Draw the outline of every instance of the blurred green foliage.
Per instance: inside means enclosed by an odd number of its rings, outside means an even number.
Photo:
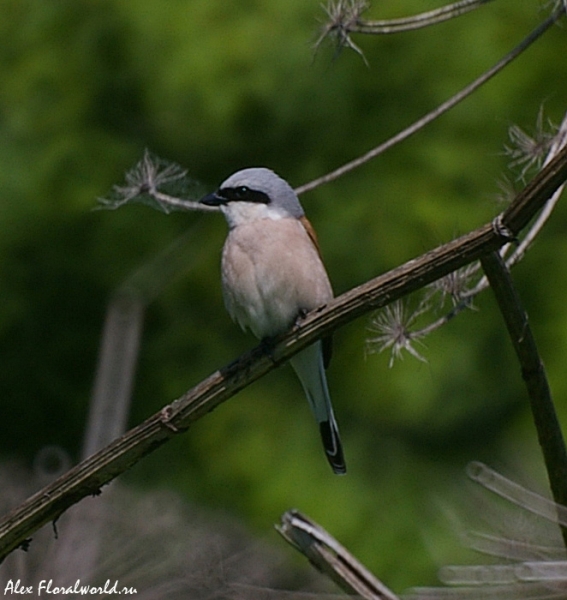
[[[546,14],[537,0],[497,0],[475,13],[424,31],[377,38],[356,38],[370,65],[346,49],[337,57],[328,45],[312,53],[323,13],[318,0],[233,1],[195,0],[4,0],[0,5],[0,253],[1,453],[30,460],[44,444],[59,444],[76,456],[80,447],[106,301],[131,272],[193,227],[185,247],[186,265],[148,308],[131,421],[134,425],[257,342],[231,323],[222,306],[218,265],[226,225],[219,216],[175,213],[167,216],[139,205],[112,212],[91,210],[147,149],[187,167],[190,175],[212,189],[230,173],[245,166],[269,166],[297,186],[365,152],[427,112],[493,64],[527,34]],[[514,470],[527,470],[544,481],[519,371],[490,294],[484,293],[476,307],[425,340],[426,365],[409,357],[388,369],[388,355],[364,355],[368,321],[363,319],[337,332],[329,379],[350,472],[343,479],[331,475],[301,389],[288,367],[269,374],[132,470],[127,477],[143,486],[172,485],[197,502],[235,512],[265,536],[282,511],[295,506],[323,524],[394,589],[433,583],[437,565],[456,556],[451,530],[437,502],[461,490],[465,463],[475,458]],[[564,30],[557,26],[506,71],[450,113],[398,147],[338,181],[305,195],[301,200],[317,230],[334,288],[338,294],[494,217],[497,180],[507,168],[502,149],[512,122],[530,131],[543,101],[548,117],[558,123],[565,108]],[[515,274],[545,360],[562,419],[566,420],[564,367],[567,345],[564,233],[567,212],[562,206]],[[434,6],[420,0],[377,1],[368,17],[402,16]]]

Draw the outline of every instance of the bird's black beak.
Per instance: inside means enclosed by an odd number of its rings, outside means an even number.
[[[225,202],[225,199],[220,196],[215,192],[214,192],[205,196],[199,200],[200,203],[209,206],[219,206]]]

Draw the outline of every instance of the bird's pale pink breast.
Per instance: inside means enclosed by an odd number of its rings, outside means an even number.
[[[327,303],[332,297],[332,291],[328,277],[317,250],[301,222],[293,218],[276,219],[264,219],[241,225],[230,230],[223,251],[223,291],[227,309],[233,318],[242,326],[249,329],[260,338],[275,335],[287,329],[295,320],[300,312],[312,310]]]

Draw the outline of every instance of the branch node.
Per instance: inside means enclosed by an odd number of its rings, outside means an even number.
[[[507,242],[518,243],[518,238],[512,230],[504,223],[502,214],[499,214],[492,222],[492,226],[493,230],[499,237]]]
[[[174,433],[181,433],[181,430],[175,425],[171,421],[174,414],[174,409],[169,405],[163,408],[160,412],[160,424]]]

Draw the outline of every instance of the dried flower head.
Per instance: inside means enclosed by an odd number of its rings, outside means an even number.
[[[414,312],[409,312],[404,301],[398,300],[379,311],[372,319],[369,330],[378,334],[367,339],[366,349],[368,353],[382,352],[387,349],[392,349],[389,364],[391,368],[396,358],[403,358],[403,349],[422,362],[427,362],[425,358],[415,349],[414,344],[423,334],[418,331],[411,331],[410,327],[415,321],[427,308],[423,303]]]
[[[543,105],[539,110],[534,134],[532,137],[517,125],[512,125],[509,129],[508,133],[511,144],[504,147],[504,154],[511,159],[508,165],[510,169],[520,168],[520,172],[518,176],[518,180],[524,180],[531,169],[540,169],[554,141],[558,129],[549,122],[544,123]]]
[[[350,48],[359,54],[367,65],[368,64],[362,50],[351,40],[350,33],[354,26],[359,24],[361,15],[370,6],[366,0],[338,0],[334,1],[330,1],[327,6],[323,7],[328,17],[327,21],[323,28],[320,36],[315,44],[316,51],[324,39],[328,38],[332,39],[337,50],[337,53],[345,47]]]
[[[430,287],[433,291],[441,294],[440,306],[443,307],[447,299],[450,298],[453,306],[466,302],[472,303],[471,293],[473,289],[473,277],[478,270],[478,263],[472,263],[450,273],[444,277],[432,283]]]
[[[497,181],[498,192],[494,194],[494,196],[496,203],[502,206],[507,207],[512,202],[515,197],[517,193],[514,183],[510,178],[503,174]]]
[[[187,176],[187,171],[177,164],[158,157],[146,150],[143,157],[125,176],[126,185],[114,185],[109,198],[99,198],[99,202],[103,208],[116,209],[129,203],[136,202],[147,204],[167,214],[173,210],[199,210],[206,211],[212,209],[191,200],[203,194],[200,184]]]

